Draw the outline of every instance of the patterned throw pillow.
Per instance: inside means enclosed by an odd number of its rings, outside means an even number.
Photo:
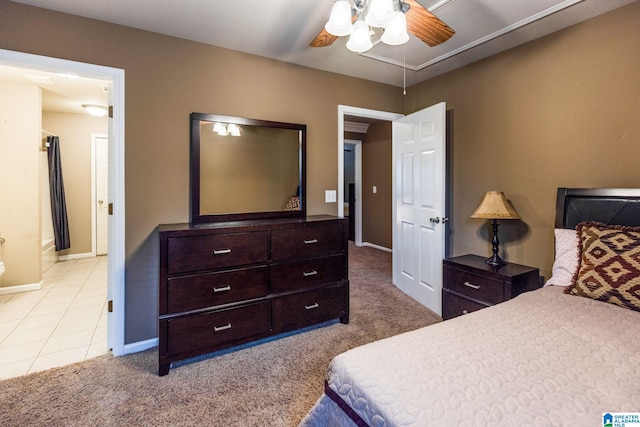
[[[640,227],[613,226],[600,223],[589,222],[580,224],[576,227],[580,242],[580,263],[572,284],[563,291],[568,294],[578,295],[614,304],[634,310],[640,311]]]
[[[288,202],[285,208],[286,211],[293,211],[300,210],[300,200],[298,196],[292,196],[290,200]]]

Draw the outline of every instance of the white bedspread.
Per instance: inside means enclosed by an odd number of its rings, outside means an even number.
[[[602,412],[640,412],[640,313],[609,304],[562,293],[562,288],[553,286],[520,295],[513,300],[464,316],[350,350],[334,358],[326,375],[329,386],[370,426],[540,426],[554,425],[579,426],[602,426]],[[324,394],[303,421],[300,426],[354,426],[353,422]]]

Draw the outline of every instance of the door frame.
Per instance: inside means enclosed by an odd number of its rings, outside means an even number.
[[[344,105],[338,105],[338,167],[337,200],[341,201],[344,200],[344,146],[345,140],[344,136],[345,128],[345,115],[365,118],[369,118],[392,122],[404,116],[404,114],[369,109]],[[360,208],[359,216],[356,217],[356,245],[362,246],[362,212],[360,203]],[[340,218],[344,217],[344,210],[342,204],[338,202],[337,210],[337,214]],[[362,202],[362,181],[360,187],[356,186],[356,196]],[[364,165],[360,161],[361,169]],[[362,142],[355,147],[361,146]],[[356,180],[358,172],[356,169]]]
[[[125,326],[124,322],[125,316],[125,168],[124,160],[125,136],[125,71],[121,69],[8,50],[0,49],[0,64],[50,72],[62,72],[109,81],[109,105],[113,107],[113,117],[109,122],[109,144],[113,146],[113,172],[109,179],[112,188],[111,201],[115,207],[109,228],[108,273],[108,299],[113,301],[113,311],[108,316],[108,333],[107,340],[114,356],[120,356],[125,354]]]

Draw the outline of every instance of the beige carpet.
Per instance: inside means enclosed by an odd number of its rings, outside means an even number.
[[[350,245],[351,316],[349,325],[337,323],[235,351],[173,367],[166,377],[157,377],[157,353],[152,350],[117,358],[106,356],[71,365],[0,382],[0,424],[4,426],[217,426],[296,426],[322,393],[325,370],[332,357],[355,346],[434,323],[441,319],[405,295],[391,284],[391,254],[369,248],[358,248]]]

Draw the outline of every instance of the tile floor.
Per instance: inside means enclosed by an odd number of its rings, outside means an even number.
[[[80,361],[108,353],[107,342],[107,256],[101,256],[58,262],[43,273],[43,287],[39,290],[0,296],[0,379],[5,379]]]

